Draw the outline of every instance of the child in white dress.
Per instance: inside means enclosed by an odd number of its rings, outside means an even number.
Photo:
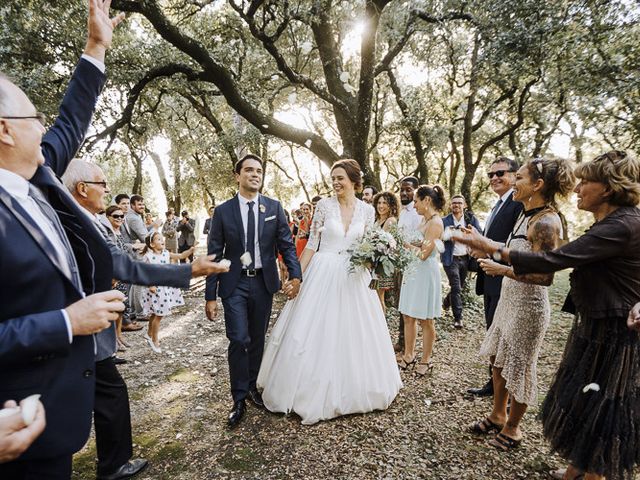
[[[184,305],[184,301],[181,293],[178,288],[163,286],[152,286],[145,289],[142,298],[142,302],[144,314],[149,316],[148,331],[144,336],[152,349],[156,353],[161,353],[158,336],[159,328],[162,317],[170,314],[173,307]],[[179,254],[172,253],[165,249],[165,244],[164,237],[158,232],[154,232],[145,239],[146,246],[142,252],[144,260],[149,263],[160,264],[170,264],[172,260],[178,260],[187,258],[194,252],[195,245],[186,251]]]

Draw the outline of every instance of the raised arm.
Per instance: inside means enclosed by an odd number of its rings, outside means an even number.
[[[300,264],[302,269],[302,273],[304,273],[313,256],[317,250],[320,244],[322,231],[324,228],[327,204],[326,206],[327,199],[321,199],[318,203],[314,212],[309,231],[309,238],[305,248],[300,258]]]

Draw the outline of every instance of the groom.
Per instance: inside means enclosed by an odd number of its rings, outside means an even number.
[[[214,321],[217,310],[217,296],[222,299],[227,337],[230,341],[228,355],[231,390],[234,403],[228,418],[229,427],[235,427],[242,418],[246,408],[245,401],[247,397],[258,407],[264,407],[260,393],[256,389],[256,381],[263,353],[265,337],[272,306],[273,294],[280,289],[276,259],[277,253],[281,253],[289,274],[289,280],[283,287],[284,293],[291,299],[297,295],[301,281],[301,269],[291,237],[291,233],[282,207],[279,202],[259,194],[263,178],[263,163],[259,157],[249,154],[240,159],[234,167],[235,177],[239,185],[239,194],[218,207],[212,219],[208,240],[208,253],[231,260],[230,271],[223,275],[211,275],[207,278],[205,294],[207,318]]]

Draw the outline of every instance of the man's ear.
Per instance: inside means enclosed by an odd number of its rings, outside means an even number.
[[[14,136],[14,131],[10,123],[5,120],[0,119],[0,143],[9,146],[14,147],[16,144]]]
[[[85,198],[87,197],[87,185],[83,182],[78,182],[75,186],[75,191],[76,195],[80,197]]]

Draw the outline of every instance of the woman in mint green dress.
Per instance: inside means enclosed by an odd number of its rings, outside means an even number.
[[[415,251],[419,259],[409,272],[404,275],[400,294],[399,311],[404,316],[405,351],[398,361],[400,368],[407,369],[417,361],[416,351],[417,323],[421,324],[423,336],[423,354],[414,371],[423,377],[432,369],[431,356],[436,336],[434,319],[440,316],[442,299],[441,288],[441,278],[438,253],[435,242],[442,236],[444,229],[439,213],[445,206],[445,194],[442,187],[422,185],[416,190],[414,197],[416,212],[424,217],[417,232],[413,232],[416,238],[410,238],[411,246]]]

